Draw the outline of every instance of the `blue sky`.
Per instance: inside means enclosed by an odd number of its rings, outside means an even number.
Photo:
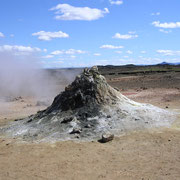
[[[25,58],[30,55],[38,56],[39,63],[46,67],[83,67],[95,65],[103,65],[112,64],[116,65],[129,64],[156,64],[164,61],[171,62],[180,62],[180,11],[179,13],[180,4],[180,0],[31,0],[27,1],[23,0],[1,0],[0,5],[0,53],[7,52]]]

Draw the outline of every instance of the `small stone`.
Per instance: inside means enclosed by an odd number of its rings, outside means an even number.
[[[76,136],[74,137],[78,139],[81,137],[78,135]]]
[[[24,119],[16,119],[13,121],[19,121]]]
[[[135,121],[139,121],[141,119],[135,118]]]
[[[64,124],[72,121],[73,119],[73,117],[67,117],[66,119],[65,117],[61,123],[62,124]]]
[[[89,124],[85,125],[85,128],[91,128],[91,126],[92,125]]]
[[[79,134],[83,131],[82,130],[81,128],[73,128],[73,130],[69,133],[72,134]]]
[[[99,142],[104,143],[106,143],[113,140],[114,138],[114,134],[106,133],[107,134],[103,134],[101,140],[100,138]]]
[[[28,123],[32,122],[32,119],[31,119],[26,122]]]

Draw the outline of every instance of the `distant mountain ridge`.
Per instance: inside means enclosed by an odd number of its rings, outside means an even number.
[[[159,64],[156,65],[180,65],[180,62],[174,63],[163,62]]]

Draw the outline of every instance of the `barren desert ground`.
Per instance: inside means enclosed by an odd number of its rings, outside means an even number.
[[[0,138],[0,180],[16,179],[20,180],[61,179],[83,180],[87,179],[92,180],[98,179],[117,180],[180,180],[180,116],[178,119],[173,123],[171,128],[165,128],[146,130],[139,132],[131,132],[119,137],[115,137],[113,141],[103,144],[96,142],[71,142],[73,141],[50,143],[29,143],[3,137]],[[106,74],[105,75],[110,85],[119,89],[121,93],[138,102],[149,103],[170,111],[180,112],[180,72],[163,72],[161,73],[139,74],[110,75]],[[48,103],[37,106],[37,99],[30,97],[21,97],[14,99],[0,102],[0,127],[18,118],[25,117],[47,107]],[[49,97],[49,105],[53,99]],[[106,68],[102,73],[109,71]]]

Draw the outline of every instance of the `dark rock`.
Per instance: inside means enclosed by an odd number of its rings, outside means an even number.
[[[141,87],[142,90],[147,90],[149,88],[145,87]]]
[[[73,117],[66,117],[66,119],[65,117],[61,123],[62,124],[64,124],[72,121],[73,119]]]
[[[32,122],[32,119],[31,119],[26,122],[28,123]]]
[[[20,121],[25,119],[16,119],[13,121]]]
[[[78,135],[76,136],[74,137],[78,139],[81,137]]]
[[[92,125],[89,124],[85,125],[85,128],[91,128],[91,126]]]
[[[103,134],[101,140],[100,138],[99,142],[104,143],[106,143],[113,140],[114,138],[114,134],[106,133],[107,134]]]
[[[135,118],[135,121],[139,121],[140,119]]]

